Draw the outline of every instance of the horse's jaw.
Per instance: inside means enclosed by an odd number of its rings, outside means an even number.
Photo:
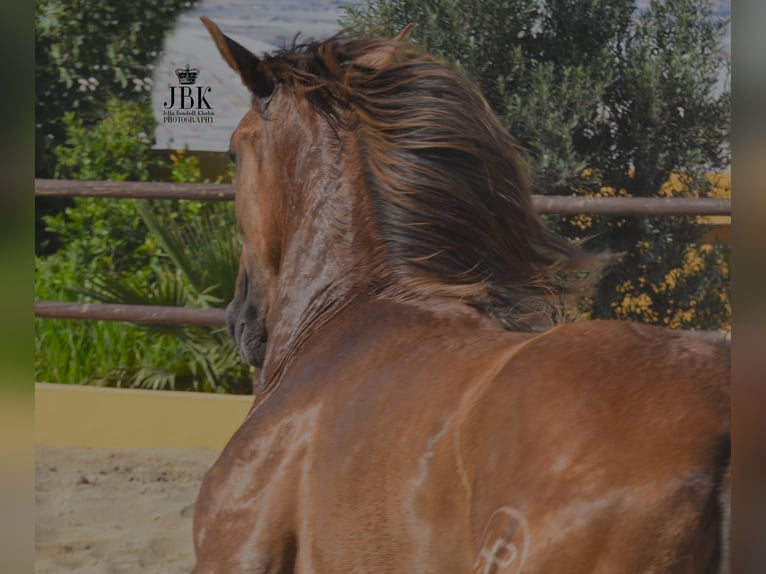
[[[238,303],[236,298],[226,307],[226,322],[230,332],[239,350],[241,359],[247,364],[259,368],[263,366],[266,355],[268,336],[263,315],[248,302]]]

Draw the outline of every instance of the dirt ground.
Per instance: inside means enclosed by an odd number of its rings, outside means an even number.
[[[36,452],[35,508],[36,512],[36,549],[35,572],[39,574],[75,573],[82,574],[188,573],[193,566],[192,525],[193,507],[202,478],[219,453],[206,449],[130,449],[120,450],[37,446]]]

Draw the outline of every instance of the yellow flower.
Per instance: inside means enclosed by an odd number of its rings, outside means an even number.
[[[581,214],[573,217],[571,223],[575,226],[583,230],[590,228],[593,224],[593,220],[591,216],[585,214]]]

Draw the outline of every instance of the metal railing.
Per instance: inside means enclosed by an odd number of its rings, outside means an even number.
[[[544,196],[533,196],[533,205],[540,214],[555,215],[573,215],[578,214],[622,216],[692,216],[731,215],[731,200],[727,198],[594,197]],[[235,195],[234,186],[229,184],[190,184],[139,182],[118,182],[35,179],[35,195],[39,197],[83,197],[227,201],[233,200]],[[84,320],[122,321],[149,324],[210,326],[219,327],[224,325],[224,311],[220,309],[201,309],[178,307],[37,301],[35,307],[35,317]]]

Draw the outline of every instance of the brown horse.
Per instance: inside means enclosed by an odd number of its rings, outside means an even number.
[[[588,321],[548,326],[562,297],[578,294],[582,278],[601,261],[548,231],[532,209],[530,191],[511,140],[474,85],[456,71],[404,44],[404,33],[391,40],[337,38],[299,46],[259,58],[221,33],[216,25],[203,18],[221,53],[253,94],[252,105],[230,139],[236,162],[236,211],[243,247],[237,290],[226,316],[244,360],[261,368],[254,407],[203,481],[194,516],[195,573],[552,573],[715,572],[724,569],[729,461],[729,353],[726,347],[679,332],[624,322]]]

